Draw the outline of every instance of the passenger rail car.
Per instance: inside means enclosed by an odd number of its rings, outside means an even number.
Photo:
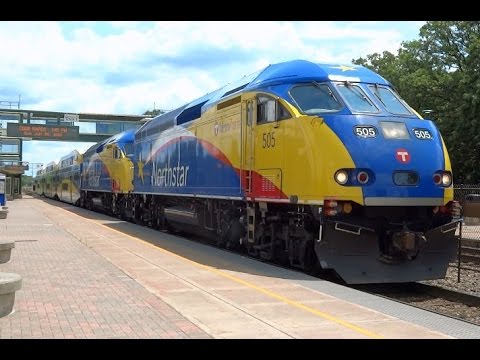
[[[312,273],[321,269],[333,269],[348,283],[404,282],[443,278],[449,263],[456,255],[455,231],[457,227],[458,204],[453,201],[452,174],[449,156],[441,135],[434,123],[424,119],[405,102],[384,78],[362,66],[313,63],[302,59],[273,65],[213,92],[179,108],[156,117],[137,130],[133,137],[133,187],[124,189],[120,208],[117,201],[105,201],[104,205],[113,204],[116,214],[158,228],[172,227],[212,235],[220,246],[244,249],[254,256],[290,265]],[[86,185],[86,162],[96,150],[92,147],[84,156],[82,175],[82,194]],[[111,194],[113,189],[106,186],[103,192]]]
[[[62,201],[77,204],[80,198],[80,168],[82,160],[82,155],[78,151],[74,150],[69,154],[61,158],[59,162],[58,175],[59,181],[59,185],[57,189],[57,197]]]
[[[44,174],[45,170],[46,169],[42,166],[36,173],[36,174],[33,180],[33,185],[34,183],[33,189],[34,193],[38,195],[45,196],[45,189],[46,187]]]
[[[57,193],[59,184],[58,169],[58,164],[54,161],[47,163],[44,172],[42,176],[44,185],[43,192],[44,190],[44,196],[50,198],[54,199],[58,199]]]

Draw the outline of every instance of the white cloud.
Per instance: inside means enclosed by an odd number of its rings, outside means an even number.
[[[273,63],[294,59],[305,59],[322,62],[349,63],[354,58],[386,50],[395,52],[403,41],[415,38],[423,22],[273,22],[260,21],[248,22],[186,22],[143,22],[0,22],[0,41],[2,48],[0,59],[0,100],[16,100],[20,93],[22,98],[21,108],[70,112],[138,114],[153,108],[172,109]],[[34,160],[46,148],[45,143],[35,142],[35,152],[26,145],[24,161],[45,162],[45,158]],[[55,145],[59,153],[73,148],[71,143]]]

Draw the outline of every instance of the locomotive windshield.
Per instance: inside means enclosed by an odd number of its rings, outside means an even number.
[[[133,143],[126,143],[128,144],[124,144],[123,150],[126,156],[131,157],[133,156],[134,152],[134,148]]]
[[[307,114],[314,114],[324,112],[335,112],[341,109],[342,105],[336,98],[327,84],[319,84],[315,83],[312,84],[297,86],[290,90],[290,95],[296,103],[300,109],[302,111]]]
[[[411,112],[409,110],[401,101],[391,89],[376,84],[374,85],[370,85],[369,88],[375,96],[385,107],[387,111],[394,114],[407,115],[411,115]]]
[[[359,112],[377,113],[379,111],[371,101],[360,87],[347,82],[337,84],[337,88],[340,93],[344,98],[352,111]]]

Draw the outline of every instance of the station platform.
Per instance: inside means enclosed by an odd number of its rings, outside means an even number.
[[[0,272],[18,273],[23,279],[22,289],[17,291],[13,313],[0,319],[0,339],[59,338],[108,339],[112,338],[201,339],[218,338],[265,339],[425,339],[480,338],[480,327],[418,309],[300,273],[267,264],[209,246],[48,199],[25,196],[9,203],[9,218],[0,220],[0,239],[14,239],[15,243],[10,262],[0,265]]]

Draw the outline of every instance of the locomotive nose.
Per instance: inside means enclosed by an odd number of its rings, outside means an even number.
[[[431,121],[416,119],[406,119],[402,121],[391,121],[384,118],[377,119],[373,117],[355,117],[356,122],[369,125],[356,125],[351,132],[350,124],[345,124],[343,129],[344,133],[341,137],[355,164],[355,168],[340,168],[332,175],[336,183],[345,187],[352,186],[361,187],[366,205],[395,205],[395,200],[400,198],[419,199],[426,199],[423,205],[443,205],[444,189],[452,186],[452,176],[439,132]]]

